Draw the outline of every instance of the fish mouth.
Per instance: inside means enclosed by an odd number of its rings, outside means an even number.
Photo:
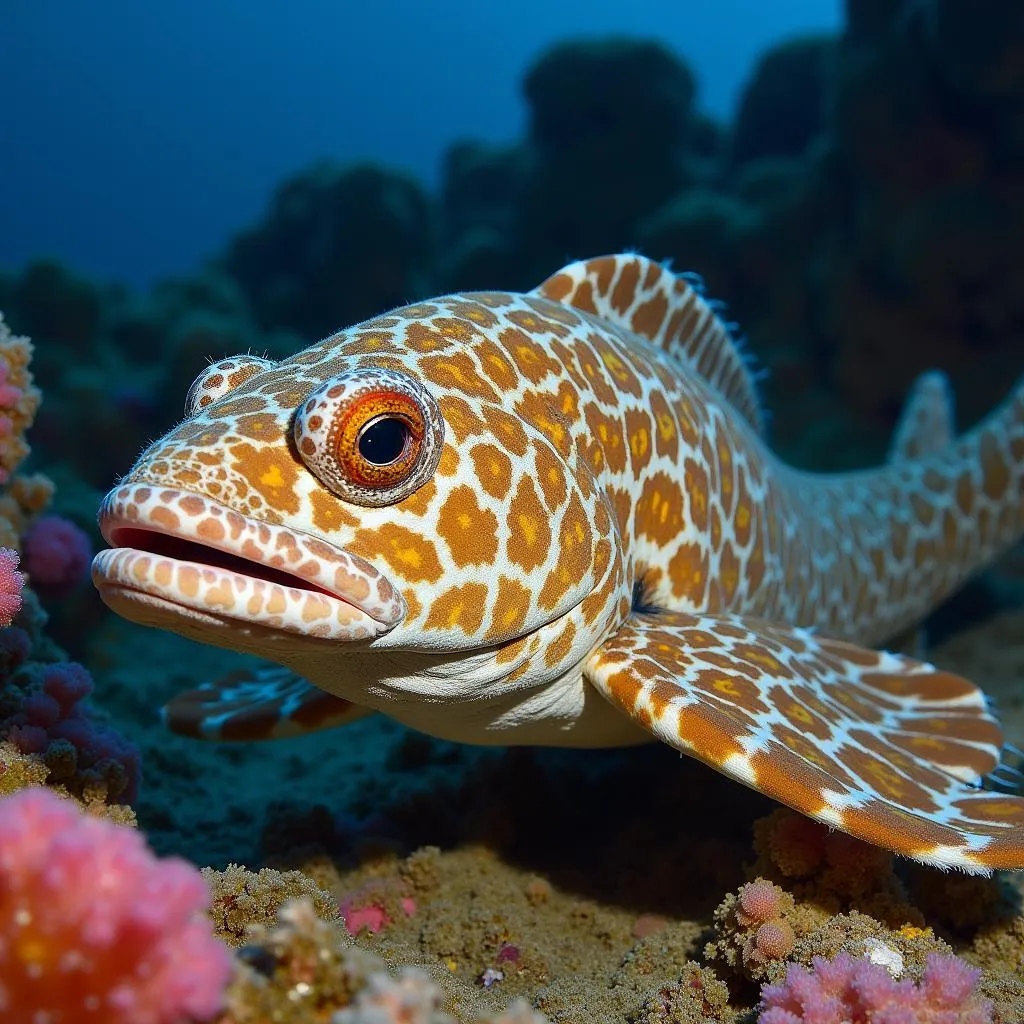
[[[391,630],[406,614],[405,601],[388,579],[366,560],[304,533],[248,517],[201,494],[135,481],[115,488],[104,498],[98,513],[99,529],[110,547],[94,556],[91,577],[105,603],[130,618],[147,619],[146,610],[175,614],[202,624],[221,625],[228,621],[274,632],[333,641],[371,640]]]

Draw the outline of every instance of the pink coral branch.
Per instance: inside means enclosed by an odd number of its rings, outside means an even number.
[[[41,788],[30,788],[0,801],[0,1007],[5,1021],[93,1021],[108,1024],[175,1024],[183,1020],[208,1020],[221,1006],[223,990],[231,971],[230,953],[213,935],[211,923],[203,915],[210,896],[200,872],[182,860],[157,860],[138,831],[81,813],[75,804]]]
[[[22,607],[22,593],[26,577],[18,568],[20,559],[18,552],[10,548],[0,547],[0,627],[5,628],[9,626]]]
[[[992,1024],[992,1002],[976,995],[974,991],[981,972],[954,956],[928,954],[926,969],[919,986],[908,979],[895,981],[883,967],[866,960],[852,958],[847,952],[841,952],[831,962],[815,956],[811,972],[798,965],[791,965],[782,984],[763,986],[758,1024],[911,1024]]]

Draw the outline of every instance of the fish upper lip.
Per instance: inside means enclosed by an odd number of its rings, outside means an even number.
[[[250,584],[260,590],[309,591],[363,614],[370,635],[381,635],[401,621],[407,610],[403,599],[387,578],[366,560],[330,543],[284,526],[266,523],[249,517],[204,495],[143,481],[134,481],[112,489],[102,501],[98,514],[99,530],[111,548],[98,554],[92,567],[96,585],[132,589],[134,580],[127,578],[125,555],[154,559],[179,566],[187,564]],[[150,584],[137,586],[140,591],[164,597]],[[203,560],[204,550],[229,558]],[[246,563],[263,571],[247,574]],[[153,546],[139,544],[152,534]]]

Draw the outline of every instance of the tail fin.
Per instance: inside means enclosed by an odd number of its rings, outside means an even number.
[[[889,457],[889,463],[906,461],[938,453],[950,445],[955,437],[954,397],[952,387],[946,374],[938,369],[922,373],[915,381],[907,396],[901,416],[893,436]]]

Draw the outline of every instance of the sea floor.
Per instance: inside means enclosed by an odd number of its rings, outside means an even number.
[[[158,709],[171,695],[238,667],[241,657],[130,624],[108,614],[92,633],[86,660],[97,681],[96,703],[110,712],[117,727],[143,749],[144,781],[136,808],[140,825],[159,854],[179,854],[204,867],[302,868],[333,894],[339,905],[376,893],[391,910],[387,926],[356,941],[394,963],[423,965],[448,993],[449,1009],[465,1020],[502,1009],[515,996],[525,996],[555,1022],[659,1021],[656,992],[704,949],[716,904],[745,881],[753,856],[752,822],[771,813],[775,804],[662,745],[606,752],[471,748],[433,740],[376,715],[341,729],[293,740],[244,745],[207,744],[170,735],[159,722]],[[961,629],[953,612],[941,620],[942,641],[927,653],[931,661],[975,679],[997,701],[1009,740],[1024,748],[1024,608],[1006,596],[1017,589],[1019,565],[1010,558],[993,579],[1003,610],[963,613],[973,624]],[[750,1008],[757,989],[731,986],[733,1009]],[[395,899],[401,889],[413,906]]]

